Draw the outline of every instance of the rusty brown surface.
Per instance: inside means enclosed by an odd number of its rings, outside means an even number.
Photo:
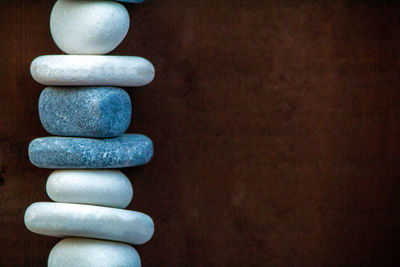
[[[140,5],[127,5],[134,24],[124,42],[112,54],[144,56],[154,63],[157,73],[155,81],[145,88],[128,89],[134,105],[134,116],[130,131],[144,133],[154,139],[155,157],[148,166],[123,170],[133,180],[135,196],[129,208],[146,212],[154,218],[157,232],[150,242],[138,248],[144,266],[395,266],[400,264],[400,164],[400,4],[396,1],[369,1],[153,0]],[[0,201],[0,266],[45,266],[49,252],[58,239],[33,234],[24,228],[23,219],[25,209],[32,202],[49,200],[45,192],[45,183],[50,171],[36,168],[28,162],[27,147],[30,139],[47,135],[38,118],[37,101],[43,86],[33,81],[29,74],[29,65],[33,58],[42,54],[60,53],[50,38],[48,22],[53,1],[2,1],[0,5]]]

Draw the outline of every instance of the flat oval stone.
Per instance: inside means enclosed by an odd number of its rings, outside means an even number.
[[[131,87],[148,85],[153,79],[155,74],[154,66],[147,60],[141,57],[129,56],[112,56],[108,55],[104,56],[94,55],[47,55],[37,57],[31,64],[31,73],[34,79],[41,84],[53,86],[129,86]]]
[[[31,231],[38,234],[57,237],[82,237],[95,238],[129,243],[134,244],[143,244],[150,240],[154,232],[154,224],[152,219],[146,214],[134,211],[88,205],[64,203],[44,202],[38,202],[30,205],[26,210],[24,219],[26,227]]]
[[[82,238],[66,238],[56,244],[51,251],[48,260],[48,267],[129,267],[140,267],[141,263],[139,255],[135,249],[129,245],[117,242]]]
[[[87,204],[112,207],[117,208],[124,208],[128,206],[132,199],[133,193],[133,189],[130,181],[123,173],[117,170],[57,170],[52,173],[47,180],[46,189],[48,195],[54,202],[59,202]]]
[[[39,114],[43,127],[50,133],[55,135],[103,138],[113,137],[121,135],[128,129],[131,119],[132,108],[130,98],[126,91],[119,88],[107,87],[94,87],[62,88],[48,87],[42,91],[39,100]]]
[[[46,137],[34,139],[29,146],[29,158],[33,165],[41,168],[60,169],[92,169],[115,168],[120,168],[137,166],[146,164],[150,161],[153,155],[153,148],[152,141],[146,136],[138,134],[125,134],[118,137],[105,139],[80,138],[64,137]]]
[[[128,32],[130,23],[129,14],[124,6],[113,1],[98,1],[84,0],[58,0],[53,7],[50,19],[50,28],[53,39],[58,47],[67,54],[105,54],[115,49],[123,40]]]

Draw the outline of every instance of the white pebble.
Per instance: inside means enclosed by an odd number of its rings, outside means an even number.
[[[71,203],[88,204],[118,208],[124,208],[128,206],[132,199],[133,193],[132,185],[127,177],[121,172],[117,170],[57,170],[52,173],[47,180],[46,189],[48,195],[53,201]]]
[[[93,86],[99,85],[106,86],[143,86],[148,84],[153,80],[155,73],[155,69],[151,62],[141,57],[129,56],[117,56],[79,55],[48,55],[36,57],[31,64],[31,73],[34,79],[38,82],[45,85],[62,86],[84,86],[88,85]]]
[[[58,47],[67,54],[105,54],[115,49],[123,40],[128,32],[130,21],[129,14],[124,6],[113,1],[68,0],[60,0],[55,3],[52,11],[50,21],[50,28],[53,39]]]
[[[57,243],[50,253],[48,260],[48,267],[140,267],[141,263],[139,255],[134,248],[126,244],[115,242],[81,238],[66,238]]]
[[[154,225],[153,221],[148,215],[134,211],[88,205],[63,203],[43,202],[38,202],[30,205],[26,210],[24,219],[26,227],[31,231],[38,234],[59,237],[83,237],[103,239],[124,242],[134,244],[144,244],[151,238],[154,232]]]

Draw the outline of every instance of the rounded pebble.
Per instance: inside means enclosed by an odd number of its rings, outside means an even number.
[[[58,202],[87,204],[119,208],[126,208],[132,200],[133,192],[132,186],[128,178],[121,172],[117,170],[57,170],[52,173],[47,180],[46,189],[48,195],[53,201]]]
[[[105,54],[115,49],[124,39],[128,31],[130,23],[129,14],[124,6],[114,1],[98,1],[82,0],[58,0],[55,4],[52,11],[50,19],[50,28],[53,39],[58,47],[67,54]]]
[[[141,263],[139,255],[135,249],[129,245],[116,242],[82,238],[66,238],[56,244],[51,251],[48,260],[48,267],[140,267]]]
[[[137,166],[146,164],[150,161],[153,155],[153,148],[152,141],[146,136],[138,134],[124,134],[118,137],[105,139],[63,137],[45,137],[34,139],[29,146],[29,158],[32,164],[40,168],[61,169],[92,169],[115,168],[120,168]]]
[[[26,210],[24,219],[26,227],[31,231],[38,234],[59,237],[82,237],[95,238],[123,242],[134,244],[143,244],[150,240],[154,232],[154,224],[151,218],[146,214],[134,211],[88,205],[64,203],[42,202],[38,202],[30,205]]]
[[[42,125],[48,132],[54,135],[67,136],[93,137],[98,138],[106,138],[118,136],[124,133],[128,128],[131,120],[132,108],[129,95],[123,89],[111,87],[94,87],[62,88],[48,87],[42,91],[39,100],[39,114]]]
[[[45,85],[54,86],[124,86],[132,87],[148,85],[154,79],[155,71],[154,67],[151,62],[141,57],[129,56],[114,56],[108,55],[104,56],[92,55],[47,55],[37,57],[31,64],[31,73],[33,78],[38,82]]]

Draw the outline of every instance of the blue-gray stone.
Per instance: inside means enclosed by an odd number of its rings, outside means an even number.
[[[73,136],[86,137],[105,138],[118,136],[124,133],[130,125],[132,110],[130,98],[126,91],[122,89],[113,87],[71,87],[73,88],[48,87],[42,91],[39,100],[39,114],[43,127],[51,134],[65,136]]]
[[[106,139],[79,138],[69,137],[46,137],[34,139],[29,146],[29,158],[33,165],[41,168],[60,169],[91,169],[114,168],[120,168],[136,166],[146,164],[151,160],[153,153],[153,148],[152,141],[146,136],[138,134],[124,134],[118,137]]]

